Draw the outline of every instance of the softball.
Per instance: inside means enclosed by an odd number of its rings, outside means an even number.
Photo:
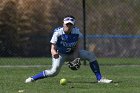
[[[60,80],[60,85],[66,85],[67,84],[67,80],[64,78]]]

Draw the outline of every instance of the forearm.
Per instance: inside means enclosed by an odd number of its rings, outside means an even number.
[[[51,48],[51,53],[52,55],[57,54],[57,51],[55,49]]]
[[[53,44],[51,46],[51,51],[52,57],[57,58],[59,57],[58,51],[56,50],[56,46],[57,45]]]

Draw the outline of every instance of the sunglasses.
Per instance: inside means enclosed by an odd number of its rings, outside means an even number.
[[[74,22],[76,20],[70,17],[66,17],[68,18],[64,18],[64,21],[73,21]]]

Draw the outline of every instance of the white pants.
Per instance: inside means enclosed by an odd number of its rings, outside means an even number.
[[[59,72],[62,66],[66,60],[69,56],[69,55],[64,54],[60,54],[59,58],[55,59],[56,58],[52,58],[52,68],[49,70],[45,70],[45,73],[47,77],[51,77],[56,76]],[[94,53],[84,50],[80,50],[79,53],[79,57],[82,59],[89,60],[87,61],[92,62],[96,60],[96,58],[94,54]]]

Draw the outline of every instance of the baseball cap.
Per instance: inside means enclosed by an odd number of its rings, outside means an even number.
[[[70,23],[74,25],[75,23],[75,19],[71,17],[66,17],[66,19],[65,17],[63,21],[64,23],[65,24]]]

